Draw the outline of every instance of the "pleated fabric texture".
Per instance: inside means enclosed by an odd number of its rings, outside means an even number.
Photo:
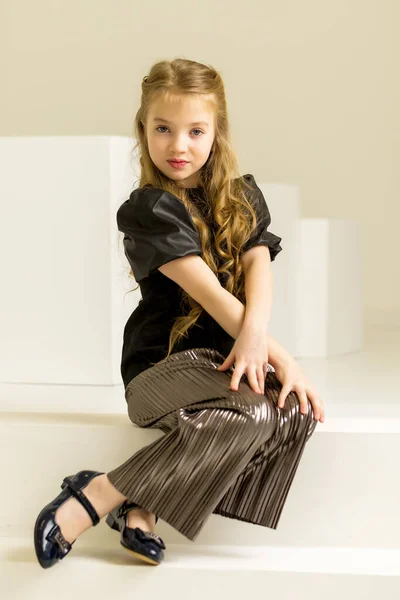
[[[277,407],[278,396],[282,387],[270,365],[266,376],[264,395],[252,390],[245,373],[237,391],[230,390],[230,381],[234,368],[221,372],[216,370],[226,359],[220,352],[212,348],[196,348],[171,354],[166,361],[158,363],[137,375],[127,386],[125,392],[129,418],[140,427],[161,429],[165,435],[138,451],[123,464],[107,473],[110,482],[128,499],[158,516],[193,542],[212,513],[276,529],[290,488],[306,444],[317,424],[309,400],[307,414],[301,414],[298,396],[295,392],[288,393],[283,409]]]

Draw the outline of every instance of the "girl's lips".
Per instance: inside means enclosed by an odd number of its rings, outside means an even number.
[[[181,162],[173,161],[167,161],[173,169],[174,168],[176,169],[185,168],[183,167],[187,165],[185,164],[190,164],[186,161],[179,161]]]

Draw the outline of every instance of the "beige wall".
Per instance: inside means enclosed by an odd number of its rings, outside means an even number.
[[[126,0],[0,0],[0,61],[2,88],[0,96],[0,135],[131,135],[133,118],[138,105],[141,80],[155,61],[179,56],[214,65],[224,77],[234,140],[243,173],[250,172],[263,181],[299,184],[305,217],[359,218],[363,224],[365,315],[369,322],[400,323],[399,239],[400,69],[400,0],[296,0],[169,2],[137,2]]]

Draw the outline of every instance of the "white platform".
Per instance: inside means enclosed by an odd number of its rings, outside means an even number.
[[[13,600],[51,599],[68,600],[72,598],[83,600],[90,595],[102,598],[160,597],[170,600],[205,600],[218,600],[225,597],[235,600],[251,597],[273,595],[281,600],[336,600],[340,598],[347,600],[397,600],[400,592],[400,554],[398,550],[367,549],[293,548],[256,548],[196,546],[192,547],[170,546],[164,562],[159,566],[144,565],[126,552],[117,543],[112,547],[87,547],[75,544],[70,554],[61,562],[45,571],[37,563],[32,546],[28,540],[3,541],[0,546],[0,595]]]
[[[377,421],[370,417],[353,417],[346,421],[344,407],[340,417],[330,417],[328,405],[326,422],[318,425],[305,450],[277,529],[273,530],[222,517],[218,515],[211,515],[195,543],[209,545],[236,545],[238,539],[245,546],[312,546],[397,548],[400,540],[400,520],[398,514],[399,479],[394,475],[398,472],[398,451],[400,447],[400,413],[387,410],[387,404],[381,415]],[[58,414],[4,414],[0,415],[0,471],[6,474],[7,485],[3,489],[0,498],[0,536],[29,536],[35,519],[41,508],[60,492],[60,486],[64,477],[83,469],[91,469],[106,472],[123,463],[133,454],[163,435],[159,430],[143,430],[134,426],[127,417],[120,415],[99,416]],[[160,521],[157,527],[160,534],[171,543],[191,543],[166,523]],[[99,543],[104,538],[114,540],[113,531],[104,525],[89,531],[84,535]],[[27,490],[30,499],[27,503]]]
[[[92,402],[99,396],[102,410],[106,408],[107,391],[114,393],[112,400],[122,405],[123,395],[115,395],[115,390],[106,386],[101,397],[97,386],[69,386],[70,396],[58,396],[57,412],[43,412],[46,404],[35,406],[37,413],[23,411],[29,395],[29,386],[0,386],[0,441],[0,467],[7,485],[3,485],[0,497],[0,590],[1,596],[29,600],[33,597],[49,598],[54,596],[54,582],[59,598],[82,597],[86,591],[123,597],[134,583],[136,593],[173,593],[174,598],[202,598],[206,594],[213,599],[224,593],[238,599],[251,590],[256,594],[265,589],[288,600],[313,600],[321,597],[328,598],[397,600],[400,592],[400,538],[398,457],[400,449],[400,407],[395,358],[400,353],[400,330],[367,329],[366,345],[362,352],[329,359],[310,359],[300,364],[325,401],[325,424],[319,423],[304,452],[277,529],[270,529],[212,515],[194,543],[190,542],[161,519],[155,528],[167,545],[166,558],[159,567],[144,566],[119,547],[119,534],[109,529],[104,521],[81,536],[66,559],[48,571],[43,571],[35,558],[32,539],[33,524],[40,509],[59,493],[63,477],[86,467],[106,471],[119,464],[135,451],[163,434],[159,431],[143,430],[134,426],[125,414],[95,412]],[[58,392],[60,386],[35,386],[37,399],[47,391],[46,403]],[[80,399],[85,407],[91,405],[92,414],[76,413]],[[20,410],[11,411],[10,398]],[[93,393],[87,403],[87,391]]]

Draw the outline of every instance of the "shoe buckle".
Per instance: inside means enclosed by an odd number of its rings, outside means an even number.
[[[144,531],[139,528],[135,528],[137,529],[139,538],[144,541],[152,540],[158,544],[161,548],[166,549],[166,547],[161,537],[154,533],[149,531]]]
[[[124,503],[118,510],[117,513],[117,517],[120,518],[127,514],[127,512],[129,512],[126,507]]]
[[[146,536],[152,539],[158,543],[161,547],[161,548],[166,549],[165,545],[162,539],[156,534],[152,532],[146,532]]]
[[[60,550],[61,554],[60,558],[62,558],[71,550],[72,546],[64,537],[61,532],[59,528],[53,533],[54,534],[48,536],[48,539],[56,543],[58,546]]]

